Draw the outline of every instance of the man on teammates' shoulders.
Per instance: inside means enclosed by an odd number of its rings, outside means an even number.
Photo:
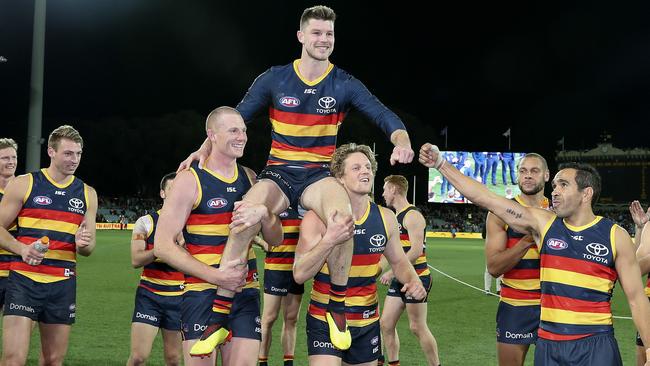
[[[136,293],[131,329],[131,352],[126,366],[144,365],[149,357],[154,339],[160,329],[162,333],[165,362],[167,366],[181,365],[182,347],[180,310],[182,298],[184,279],[184,274],[178,271],[155,257],[153,251],[155,234],[160,210],[139,218],[134,225],[131,242],[131,260],[134,268],[144,267]],[[176,172],[164,175],[160,183],[160,197],[165,201],[171,189]],[[183,246],[184,242],[181,232],[177,239],[178,245]]]
[[[47,152],[50,159],[50,167],[14,178],[8,185],[0,205],[0,246],[22,257],[22,261],[11,262],[5,302],[10,306],[4,310],[3,327],[3,348],[2,365],[25,364],[28,354],[33,321],[38,321],[41,338],[41,356],[43,364],[54,365],[62,364],[67,351],[69,335],[76,316],[76,253],[88,257],[95,248],[95,220],[97,209],[97,195],[94,189],[84,183],[74,175],[82,156],[83,140],[78,131],[71,126],[65,125],[57,128],[49,135]],[[35,241],[44,236],[49,237],[49,248],[44,254],[34,248]],[[17,219],[18,223],[17,239],[12,238],[4,228]]]
[[[332,174],[345,189],[350,198],[353,218],[339,216],[335,211],[328,219],[326,225],[314,211],[308,211],[302,221],[293,272],[296,282],[302,283],[314,277],[307,319],[307,336],[309,364],[313,366],[345,365],[352,364],[367,366],[375,365],[381,352],[378,299],[376,287],[376,277],[380,269],[379,263],[382,254],[386,257],[397,279],[404,284],[400,290],[407,296],[419,300],[426,296],[426,292],[416,272],[404,253],[401,245],[397,221],[393,212],[372,202],[370,196],[377,164],[372,151],[368,146],[351,143],[340,146],[334,153],[331,165]],[[348,292],[345,304],[345,313],[352,337],[350,345],[343,350],[336,348],[329,340],[327,303],[331,286],[329,266],[325,265],[327,257],[334,247],[346,241],[353,236],[354,249],[348,282]]]
[[[12,138],[0,138],[0,201],[1,201],[6,187],[10,180],[14,178],[17,166],[17,155],[18,145]],[[2,311],[4,304],[6,284],[9,273],[10,262],[17,257],[12,253],[0,248],[0,311]],[[6,229],[15,236],[17,228],[14,220]]]

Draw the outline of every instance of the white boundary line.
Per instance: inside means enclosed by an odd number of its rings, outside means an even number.
[[[479,288],[468,283],[462,281],[428,264],[428,267],[433,270],[442,275],[452,280],[462,284],[466,286],[481,292],[485,294],[485,291]],[[623,319],[632,320],[632,317],[622,316],[613,316],[613,318],[618,319]],[[489,292],[488,294],[493,296],[495,297],[499,297],[499,295]]]

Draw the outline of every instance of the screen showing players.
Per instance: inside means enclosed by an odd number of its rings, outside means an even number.
[[[447,162],[453,165],[464,174],[487,186],[491,191],[510,199],[520,193],[517,181],[517,166],[519,161],[526,153],[504,152],[477,152],[455,151],[442,151],[443,157]],[[428,190],[428,201],[436,203],[471,203],[464,197],[435,169],[429,169]]]

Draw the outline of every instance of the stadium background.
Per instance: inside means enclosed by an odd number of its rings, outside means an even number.
[[[647,134],[639,133],[647,123],[650,76],[647,47],[650,24],[645,19],[650,3],[614,4],[599,1],[586,4],[565,4],[559,10],[537,1],[523,4],[477,4],[471,11],[463,4],[433,4],[434,11],[420,11],[415,2],[402,5],[328,1],[338,14],[336,48],[331,60],[354,75],[404,120],[416,148],[426,141],[465,151],[505,151],[509,143],[502,133],[511,129],[511,151],[537,151],[548,158],[552,173],[560,161],[581,160],[595,163],[604,177],[604,203],[597,210],[633,232],[626,207],[630,199],[640,198],[647,207],[648,165]],[[62,123],[72,123],[85,137],[84,157],[77,175],[99,190],[102,220],[111,221],[123,213],[132,220],[158,206],[157,182],[202,141],[205,115],[217,105],[235,105],[254,78],[269,66],[288,63],[300,53],[295,33],[300,12],[313,2],[291,1],[251,5],[243,2],[197,1],[185,5],[176,2],[59,0],[48,2],[46,42],[43,136]],[[72,333],[68,364],[121,364],[127,358],[130,314],[138,272],[129,267],[127,231],[100,231],[97,253],[79,260],[79,320]],[[438,340],[444,364],[493,365],[495,299],[435,273],[429,323]],[[34,1],[0,0],[0,80],[0,136],[14,137],[20,145],[18,173],[23,173],[27,135],[26,120],[30,91],[31,32]],[[415,164],[391,168],[387,162],[391,149],[385,137],[358,113],[352,112],[341,127],[339,144],[352,141],[376,146],[379,163],[378,183],[388,174],[402,174],[417,182],[415,197],[433,231],[481,232],[485,212],[467,205],[426,205],[428,171]],[[483,262],[481,240],[429,239],[430,264],[463,281],[482,288]],[[270,143],[268,122],[262,116],[249,125],[249,143],[243,163],[259,172],[264,163]],[[623,318],[615,324],[625,364],[633,364],[632,322]],[[405,364],[418,365],[418,348],[410,335],[402,336]],[[619,296],[614,303],[616,315],[629,315],[625,301]],[[304,351],[303,333],[299,329],[298,354]],[[401,334],[407,334],[408,324],[401,322]]]

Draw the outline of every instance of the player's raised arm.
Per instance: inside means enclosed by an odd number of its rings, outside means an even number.
[[[421,147],[419,154],[419,161],[427,167],[436,169],[462,194],[468,199],[474,203],[489,210],[501,218],[504,222],[517,231],[523,233],[529,233],[533,235],[538,238],[543,228],[554,216],[554,214],[545,210],[525,207],[513,201],[500,196],[490,190],[485,186],[471,178],[466,176],[456,169],[453,165],[446,163],[437,146],[427,143]]]

